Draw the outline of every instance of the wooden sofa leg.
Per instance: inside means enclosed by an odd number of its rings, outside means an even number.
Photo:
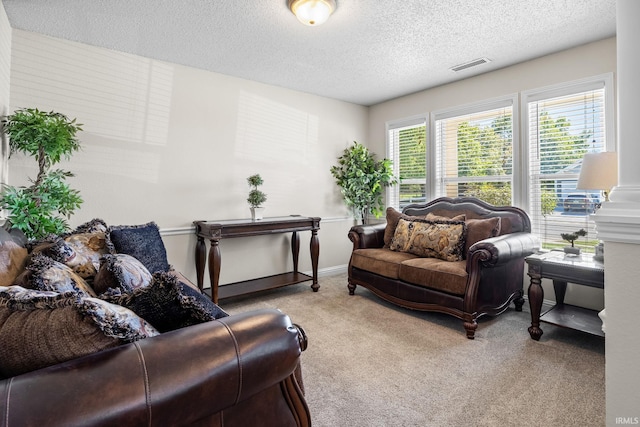
[[[476,321],[475,320],[471,322],[464,322],[464,327],[466,331],[467,337],[469,339],[474,339],[475,335],[475,332],[478,326]]]
[[[354,295],[355,291],[357,285],[352,283],[349,280],[348,285],[349,295]]]
[[[514,299],[515,310],[519,312],[521,312],[525,301],[522,295],[520,295],[520,296]]]

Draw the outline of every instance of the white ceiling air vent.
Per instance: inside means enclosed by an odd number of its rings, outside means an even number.
[[[453,71],[457,72],[473,67],[487,63],[491,62],[491,60],[487,58],[479,58],[471,61],[454,66],[449,69]]]

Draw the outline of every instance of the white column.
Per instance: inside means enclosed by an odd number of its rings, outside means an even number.
[[[640,334],[636,326],[636,317],[640,311],[640,134],[637,130],[638,117],[640,117],[640,79],[637,74],[640,69],[640,50],[638,46],[640,39],[640,0],[617,0],[617,132],[618,138],[617,145],[619,169],[619,184],[611,193],[609,202],[604,204],[595,216],[598,238],[604,241],[605,249],[606,364],[606,426],[613,426],[627,423],[637,424],[640,420],[640,364],[637,359],[640,354]]]

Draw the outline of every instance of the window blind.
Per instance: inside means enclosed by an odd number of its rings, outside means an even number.
[[[427,151],[426,130],[426,118],[421,118],[410,121],[388,125],[388,150],[387,157],[393,162],[394,173],[399,179],[398,184],[389,192],[388,205],[401,209],[408,204],[426,201],[426,155]]]
[[[436,115],[435,122],[436,156],[436,191],[439,196],[457,197],[468,196],[479,198],[489,203],[500,206],[512,204],[513,148],[513,108],[510,104],[494,108],[459,114],[454,110],[445,115]]]
[[[575,190],[584,153],[606,151],[605,89],[602,82],[599,88],[559,96],[537,99],[527,103],[528,136],[529,144],[529,198],[533,232],[540,236],[545,249],[562,248],[570,243],[562,240],[561,233],[571,233],[584,228],[588,235],[579,239],[574,244],[591,253],[596,243],[595,225],[589,215],[596,211],[603,199],[602,194],[598,191]]]

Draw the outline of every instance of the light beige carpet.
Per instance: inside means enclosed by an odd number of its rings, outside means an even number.
[[[314,294],[309,287],[309,282],[251,296],[223,300],[220,305],[231,314],[259,308],[271,307],[281,309],[306,330],[310,345],[301,357],[307,399],[314,427],[431,426],[600,426],[605,425],[605,363],[603,339],[546,324],[541,325],[544,333],[539,343],[530,338],[526,328],[531,324],[528,303],[520,314],[511,308],[501,316],[480,321],[475,340],[468,340],[460,320],[443,314],[414,312],[384,302],[362,287],[358,287],[355,296],[348,296],[346,274],[320,278],[320,291]]]

